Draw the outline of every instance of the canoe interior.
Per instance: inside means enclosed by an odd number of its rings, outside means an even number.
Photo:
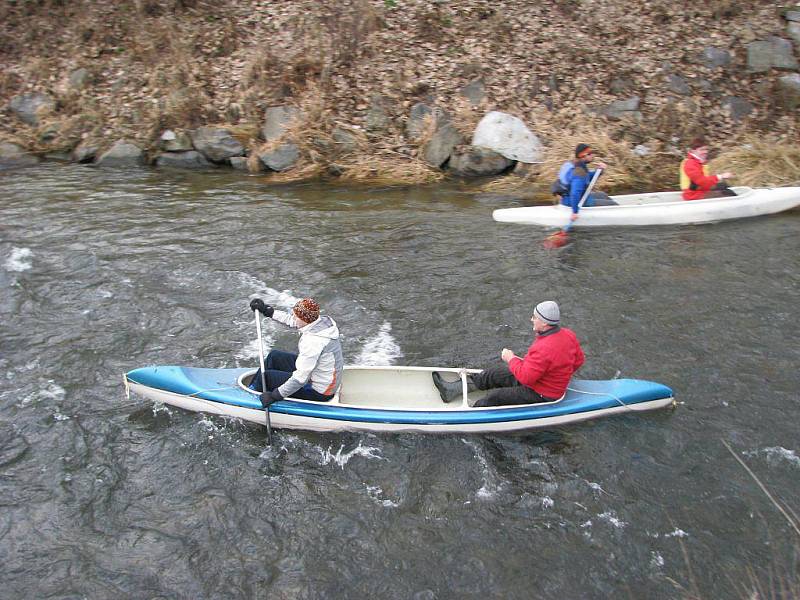
[[[655,192],[639,194],[621,195],[612,196],[613,200],[620,206],[639,206],[655,204],[674,203],[683,203],[682,192],[678,191],[663,191],[661,192]],[[732,187],[731,189],[736,192],[738,198],[744,199],[753,194],[754,190],[748,187]],[[614,208],[612,207],[594,207],[597,208]],[[696,199],[694,202],[703,202]]]

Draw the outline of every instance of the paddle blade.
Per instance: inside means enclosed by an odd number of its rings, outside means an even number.
[[[543,245],[545,249],[554,249],[562,247],[569,241],[567,231],[563,230],[560,230],[550,235],[544,240]]]

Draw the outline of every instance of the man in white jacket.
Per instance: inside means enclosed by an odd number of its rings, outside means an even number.
[[[261,374],[258,370],[250,385],[251,389],[261,391],[261,402],[265,407],[286,397],[325,402],[333,398],[341,384],[341,376],[344,366],[338,328],[334,320],[327,315],[321,316],[318,303],[309,297],[297,302],[290,313],[278,310],[257,298],[250,302],[251,310],[260,312],[265,316],[291,327],[299,329],[298,354],[272,349],[266,357],[264,372],[267,390],[262,390]]]

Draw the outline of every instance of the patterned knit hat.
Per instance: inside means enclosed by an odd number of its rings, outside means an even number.
[[[295,316],[307,323],[312,323],[318,319],[320,312],[320,308],[317,302],[311,298],[304,298],[296,303],[293,309]]]
[[[538,316],[541,320],[550,325],[557,325],[560,321],[560,312],[558,304],[553,301],[545,301],[538,304],[533,313]]]

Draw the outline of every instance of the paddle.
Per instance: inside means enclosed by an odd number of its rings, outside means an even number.
[[[254,310],[257,331],[261,378],[262,388],[262,393],[266,391],[265,365],[262,339],[262,335],[260,318],[261,314],[258,310]],[[265,406],[266,421],[266,425],[268,437],[268,445],[272,446],[272,436],[270,416],[269,406]]]
[[[543,244],[545,248],[550,249],[558,248],[564,246],[568,241],[567,233],[572,229],[574,221],[570,219],[566,225],[560,230],[550,235],[544,240]],[[591,191],[603,170],[599,167],[595,172],[580,200],[578,205],[579,211],[589,197]]]

